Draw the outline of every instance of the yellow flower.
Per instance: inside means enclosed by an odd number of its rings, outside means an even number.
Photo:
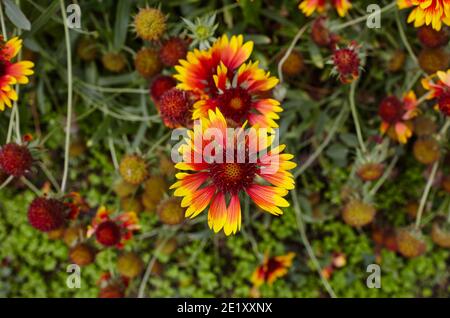
[[[14,63],[11,61],[18,53],[21,49],[22,45],[22,40],[16,37],[13,38],[5,43],[2,37],[0,37],[0,111],[5,110],[5,105],[11,108],[12,106],[12,101],[16,101],[18,98],[17,94],[13,87],[16,84],[27,84],[29,80],[27,76],[34,74],[32,70],[34,63],[30,61],[22,61]]]
[[[450,25],[450,0],[397,0],[397,4],[399,9],[403,9],[407,8],[414,7],[408,18],[408,23],[414,22],[414,26],[417,27],[423,26],[424,24],[429,25],[431,24],[433,28],[439,31],[442,27],[442,24]]]

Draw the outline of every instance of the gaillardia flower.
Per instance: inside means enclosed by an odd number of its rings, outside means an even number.
[[[408,18],[408,23],[414,22],[414,27],[420,27],[424,25],[424,24],[429,25],[431,24],[433,28],[439,31],[442,27],[442,24],[450,25],[450,0],[397,0],[397,2],[399,9],[403,9],[408,8],[415,6]]]
[[[288,270],[292,265],[293,258],[295,257],[295,253],[291,252],[289,254],[272,257],[268,258],[268,253],[265,254],[263,262],[254,272],[252,276],[251,280],[255,287],[258,287],[267,282],[270,286],[277,279],[287,274]]]
[[[127,212],[120,214],[113,218],[110,216],[112,212],[108,210],[102,205],[98,210],[96,215],[93,219],[92,224],[88,227],[87,238],[95,234],[97,241],[105,246],[115,246],[119,248],[122,248],[126,242],[132,238],[134,232],[140,229],[137,216],[135,212]]]
[[[35,64],[30,61],[21,61],[14,63],[11,60],[20,52],[22,45],[22,40],[16,37],[13,38],[5,43],[2,37],[0,35],[0,111],[5,110],[5,105],[11,108],[12,106],[11,101],[16,101],[18,98],[17,94],[12,85],[17,84],[28,84],[28,76],[33,74],[32,68]]]
[[[299,9],[307,16],[311,16],[315,11],[321,13],[325,10],[327,3],[327,0],[303,0],[299,5]],[[330,0],[329,2],[336,10],[340,17],[344,17],[348,11],[352,6],[350,0]]]
[[[283,198],[289,190],[294,188],[294,178],[289,171],[297,165],[290,161],[294,155],[280,153],[285,149],[285,145],[281,145],[267,149],[273,144],[273,138],[264,129],[249,129],[250,133],[244,131],[244,127],[237,129],[228,129],[228,123],[218,108],[215,111],[209,110],[208,118],[202,118],[199,125],[194,125],[194,130],[188,131],[187,143],[182,145],[179,150],[183,160],[174,166],[180,170],[190,170],[194,173],[179,173],[175,176],[180,180],[172,185],[170,189],[176,189],[173,195],[183,197],[181,206],[187,208],[184,216],[192,218],[198,215],[209,206],[208,219],[209,227],[217,233],[223,228],[226,235],[235,234],[241,227],[241,209],[239,195],[247,194],[261,209],[278,216],[282,214],[280,207],[286,207],[290,204]],[[211,141],[211,133],[215,134]]]
[[[450,116],[450,69],[446,72],[442,71],[438,71],[437,73],[422,80],[423,87],[429,91],[428,99],[435,99],[437,102],[437,107],[445,116]],[[437,77],[437,81],[435,83],[434,78]]]
[[[388,134],[401,143],[405,144],[412,135],[412,127],[411,120],[419,114],[418,103],[414,92],[410,91],[409,93],[405,94],[401,102],[396,96],[387,96],[381,103],[379,109],[379,115],[382,120],[380,130],[383,134],[388,132]]]
[[[361,60],[360,55],[359,46],[356,42],[352,42],[347,47],[341,48],[335,48],[333,53],[331,62],[334,66],[331,73],[338,76],[340,80],[343,84],[348,84],[352,82],[358,78],[360,73],[361,64]]]
[[[194,105],[193,119],[207,117],[208,111],[218,108],[225,117],[240,125],[247,121],[253,126],[266,127],[278,127],[274,119],[280,118],[276,113],[283,111],[278,101],[265,96],[279,81],[258,67],[258,62],[243,63],[249,58],[253,48],[253,42],[243,42],[243,35],[233,36],[229,39],[227,35],[223,35],[210,49],[202,51],[197,50],[187,53],[187,60],[180,60],[180,65],[175,66],[178,73],[173,76],[181,82],[176,86],[180,89],[191,91],[196,95],[198,100]]]

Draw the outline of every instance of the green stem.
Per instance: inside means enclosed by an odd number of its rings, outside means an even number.
[[[7,41],[7,36],[5,23],[4,18],[3,12],[2,1],[0,1],[0,21],[2,32],[3,40],[6,41]]]
[[[397,162],[399,158],[396,154],[394,157],[386,170],[383,175],[377,182],[370,191],[369,194],[369,196],[374,196],[385,182],[391,173]]]
[[[447,223],[450,223],[450,199],[448,202],[448,208],[447,219]]]
[[[67,24],[67,16],[66,14],[64,0],[60,0],[60,4],[64,26],[67,56],[67,81],[68,87],[67,110],[67,114],[65,142],[65,148],[64,165],[63,176],[61,184],[61,192],[64,193],[66,188],[67,181],[68,175],[70,155],[69,151],[70,145],[70,134],[72,118],[72,102],[73,94],[72,69],[71,46],[70,41],[69,30]]]
[[[115,150],[114,141],[112,137],[109,137],[108,139],[108,143],[110,150],[111,156],[115,170],[118,171],[119,169],[119,164],[117,158],[116,152]]]
[[[362,153],[365,154],[367,153],[367,149],[363,138],[360,124],[356,107],[355,102],[355,92],[357,83],[356,79],[351,85],[349,98],[350,106],[354,122],[358,140]]]
[[[352,20],[336,26],[331,28],[331,31],[334,32],[338,31],[343,29],[354,25],[365,21],[371,16],[374,14],[372,13],[370,13]],[[380,10],[380,14],[390,10],[391,9],[397,6],[395,0],[394,2],[384,7]]]
[[[421,198],[417,215],[415,226],[416,229],[419,229],[421,222],[422,216],[424,209],[430,190],[435,178],[437,170],[439,166],[439,161],[436,161],[433,166],[432,169],[431,173],[429,177],[426,185]]]
[[[58,193],[61,193],[61,190],[59,185],[53,175],[43,163],[39,162],[38,164],[41,169]]]
[[[150,158],[153,154],[154,156],[154,152],[159,145],[160,145],[170,137],[172,133],[172,131],[169,131],[160,138],[160,139],[153,143],[152,147],[148,150],[145,156],[146,158]]]
[[[1,190],[9,184],[14,178],[13,176],[9,176],[0,186],[0,190]]]
[[[292,41],[290,45],[280,60],[278,64],[278,74],[280,85],[283,81],[283,75],[282,68],[285,62],[295,47],[296,44],[307,29],[310,24],[311,23],[307,23],[301,28],[299,30]]]
[[[434,164],[430,175],[428,179],[421,198],[417,215],[415,226],[416,229],[420,229],[419,228],[421,224],[421,220],[430,190],[435,178],[439,165],[439,160],[437,160]],[[450,119],[447,119],[444,125],[439,133],[439,138],[441,138],[445,139],[447,131],[450,126]]]
[[[347,113],[348,112],[347,107],[342,107],[342,108],[332,127],[328,133],[328,135],[326,138],[315,151],[311,156],[309,156],[308,160],[302,165],[293,173],[295,178],[296,178],[312,165],[319,156],[328,145],[334,137],[342,121],[342,119]]]
[[[416,65],[418,65],[418,60],[407,38],[402,24],[400,20],[400,17],[398,11],[396,11],[396,21],[400,36],[403,43],[410,56],[413,60]]]
[[[42,196],[42,192],[27,179],[25,177],[21,177],[20,180],[32,191],[39,197]]]
[[[314,264],[322,282],[322,283],[332,299],[337,297],[334,291],[329,283],[322,273],[322,269],[315,255],[313,250],[307,237],[300,207],[298,200],[297,195],[293,190],[291,194],[293,200],[295,213],[296,213],[297,223],[301,238],[308,254],[310,258]]]

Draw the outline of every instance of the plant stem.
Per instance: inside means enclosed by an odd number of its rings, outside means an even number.
[[[448,202],[448,208],[447,219],[447,223],[450,223],[450,199]]]
[[[430,175],[428,179],[421,198],[417,215],[415,226],[416,229],[419,229],[421,222],[422,215],[424,211],[424,210],[431,187],[433,183],[439,166],[439,160],[437,160],[434,164]],[[450,125],[450,119],[447,119],[446,122],[443,127],[439,133],[439,138],[443,138],[446,139],[445,136],[448,129]]]
[[[68,87],[67,110],[65,145],[64,168],[62,181],[61,184],[61,192],[64,193],[66,188],[67,181],[68,175],[70,155],[69,153],[70,141],[70,134],[72,118],[72,98],[73,93],[72,72],[72,67],[71,48],[69,32],[67,22],[67,18],[65,9],[64,0],[60,0],[60,4],[64,26],[67,56],[67,81]]]
[[[296,44],[307,29],[310,24],[311,23],[307,23],[301,28],[299,30],[292,41],[290,45],[280,60],[278,64],[278,71],[279,83],[281,84],[283,81],[283,75],[282,68],[285,62],[293,50]]]
[[[328,133],[328,135],[326,138],[315,151],[301,167],[300,167],[293,173],[295,178],[296,178],[301,174],[308,169],[310,165],[314,163],[314,162],[317,158],[328,145],[334,137],[342,121],[343,121],[342,118],[346,116],[347,112],[348,112],[347,107],[342,107],[342,108],[332,127]]]
[[[351,85],[349,98],[350,106],[354,122],[358,140],[362,153],[365,154],[367,153],[367,149],[363,138],[360,124],[356,107],[355,102],[355,93],[357,82],[357,80],[354,80]]]
[[[430,191],[432,185],[439,165],[439,161],[436,161],[433,166],[432,169],[431,173],[429,177],[426,185],[422,195],[417,215],[415,226],[416,229],[419,229],[421,222],[421,220],[425,205],[427,201],[428,195]]]
[[[7,186],[14,178],[13,176],[9,176],[0,186],[0,190]]]
[[[335,298],[337,297],[334,291],[329,283],[323,275],[321,267],[316,257],[308,239],[306,234],[301,211],[298,200],[297,195],[294,190],[290,193],[293,200],[295,213],[296,213],[297,224],[299,232],[300,232],[301,238],[305,246],[307,252],[309,256],[314,264],[322,282],[330,297]]]
[[[170,235],[169,235],[161,241],[161,242],[155,250],[154,255],[150,260],[147,267],[139,287],[138,294],[137,298],[143,298],[144,296],[146,285],[151,273],[151,271],[156,261],[156,256],[159,252],[171,238],[175,235],[176,231],[177,230]]]
[[[46,176],[49,180],[52,185],[56,190],[59,193],[61,193],[61,190],[59,185],[53,175],[43,163],[39,162],[38,164],[41,169]]]
[[[42,192],[33,184],[26,178],[25,177],[21,177],[20,180],[32,191],[38,196],[42,196]]]
[[[374,196],[385,182],[391,173],[397,162],[399,158],[398,155],[395,155],[388,167],[381,178],[380,178],[370,191],[369,194],[369,196]]]
[[[7,36],[5,23],[4,19],[3,10],[2,1],[0,1],[0,21],[2,32],[3,40],[6,41],[7,41]]]
[[[404,31],[403,26],[400,20],[400,17],[398,11],[396,11],[396,21],[401,39],[404,45],[410,56],[413,60],[416,65],[418,65],[418,60],[408,40]]]
[[[119,170],[119,166],[115,149],[114,142],[112,138],[113,137],[109,137],[108,139],[108,143],[110,150],[111,156],[115,170],[117,171]]]
[[[338,31],[356,24],[366,21],[369,17],[373,15],[375,13],[370,13],[363,16],[359,17],[355,19],[336,26],[331,28],[331,31],[334,32]],[[380,10],[380,14],[385,12],[388,11],[396,6],[396,2],[394,0],[394,2],[388,5],[387,5]]]

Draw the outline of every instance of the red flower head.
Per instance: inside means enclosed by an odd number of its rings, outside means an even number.
[[[208,219],[209,227],[217,233],[223,228],[226,235],[234,234],[241,228],[241,208],[239,194],[246,194],[263,210],[275,215],[282,215],[281,207],[286,207],[290,204],[283,198],[289,190],[294,188],[294,180],[292,175],[288,170],[295,168],[296,164],[290,161],[294,156],[282,153],[284,145],[274,147],[265,153],[273,142],[274,137],[259,129],[252,129],[249,133],[245,133],[243,128],[235,130],[228,128],[228,124],[220,110],[214,111],[210,110],[208,118],[202,118],[200,125],[195,125],[194,130],[188,132],[187,144],[183,144],[179,149],[182,156],[182,161],[175,165],[178,170],[190,170],[194,173],[180,173],[175,176],[180,180],[170,187],[176,189],[173,195],[183,197],[181,206],[187,208],[184,216],[192,218],[200,214],[209,206]],[[212,158],[208,151],[212,151],[216,158]],[[212,141],[210,135],[215,134]]]
[[[129,279],[125,277],[121,276],[117,276],[113,277],[109,272],[102,274],[97,282],[98,287],[99,285],[100,291],[98,297],[101,298],[121,298],[125,297],[125,291],[129,284]]]
[[[159,101],[159,111],[162,118],[163,122],[167,127],[172,128],[186,127],[190,126],[192,114],[192,103],[191,99],[190,92],[183,91],[176,88],[172,88],[166,92],[162,95]]]
[[[21,145],[14,143],[9,143],[0,148],[0,168],[7,174],[16,177],[21,177],[31,169],[33,162],[33,158],[29,150],[25,145]]]
[[[22,42],[19,38],[15,37],[5,43],[2,37],[0,35],[0,111],[4,111],[5,106],[12,107],[11,101],[16,101],[18,98],[17,94],[13,87],[14,84],[27,84],[29,80],[27,76],[32,75],[33,73],[32,69],[34,65],[31,61],[22,61],[14,63],[11,61],[19,52],[22,46]]]
[[[254,272],[252,276],[251,280],[255,287],[258,287],[265,283],[271,284],[277,279],[287,274],[288,270],[292,265],[293,258],[295,257],[295,253],[290,252],[288,254],[269,258],[267,253],[265,254],[263,262]]]
[[[400,101],[397,97],[393,96],[386,97],[381,103],[379,109],[379,115],[382,120],[380,130],[383,134],[387,132],[403,145],[412,135],[412,127],[410,123],[410,120],[417,116],[419,112],[416,96],[414,92],[412,91],[404,95],[403,100]]]
[[[134,232],[140,229],[137,216],[134,212],[128,212],[120,214],[113,218],[110,217],[111,211],[107,210],[103,205],[98,210],[96,215],[92,221],[91,225],[88,229],[87,236],[90,237],[95,233],[96,238],[98,242],[106,246],[115,246],[118,248],[122,248],[126,242],[132,238]]]
[[[277,79],[258,67],[258,62],[251,62],[245,63],[249,58],[253,48],[253,42],[243,42],[243,35],[233,36],[229,39],[225,34],[209,49],[204,51],[195,50],[187,54],[186,60],[180,60],[180,65],[174,67],[179,73],[173,76],[181,82],[177,87],[194,93],[198,100],[194,105],[193,119],[207,117],[209,110],[219,109],[224,116],[240,125],[247,121],[253,126],[257,125],[261,127],[278,127],[274,120],[280,117],[276,114],[282,111],[278,101],[270,98],[263,97],[278,83]]]
[[[176,81],[173,77],[169,76],[161,75],[154,79],[150,87],[150,92],[151,96],[157,107],[159,107],[159,101],[162,95],[166,92],[172,88],[176,86]]]
[[[450,116],[450,68],[447,72],[439,71],[435,74],[428,77],[422,80],[422,84],[429,92],[428,99],[433,99],[437,101],[436,107],[446,116]],[[434,81],[435,77],[437,77],[437,81]]]
[[[361,60],[359,56],[359,46],[354,42],[345,48],[336,48],[333,53],[332,60],[334,67],[332,73],[337,74],[342,83],[347,84],[352,82],[358,78],[359,76],[361,64]]]
[[[164,42],[160,50],[160,58],[163,63],[168,66],[173,66],[177,65],[180,59],[185,59],[187,52],[187,42],[182,39],[177,37],[173,37],[168,40]]]
[[[339,40],[339,36],[337,34],[331,33],[326,24],[327,22],[327,18],[322,16],[315,19],[314,23],[312,24],[311,33],[311,37],[314,43],[319,46],[333,48]]]
[[[28,219],[30,224],[35,228],[43,232],[48,232],[56,229],[63,225],[65,217],[65,211],[66,209],[63,203],[57,200],[53,199],[48,199],[44,197],[40,197],[33,200],[29,207],[28,212]]]

